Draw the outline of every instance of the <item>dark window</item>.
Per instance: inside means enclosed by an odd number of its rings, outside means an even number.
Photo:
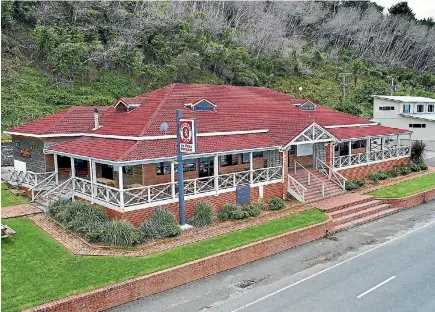
[[[229,155],[225,155],[221,156],[221,161],[220,159],[221,165],[222,167],[234,165],[237,165],[238,163],[238,154],[227,154]]]
[[[404,104],[403,107],[403,113],[410,113],[410,104]]]
[[[81,159],[74,159],[74,164],[76,169],[86,169],[87,167],[87,163],[89,162]]]
[[[20,148],[20,142],[15,142],[15,147]]]
[[[171,173],[171,169],[170,162],[161,162],[156,164],[156,175],[164,175],[169,174]],[[184,160],[183,163],[183,172],[194,171],[196,170],[196,161],[195,159],[192,159],[188,160]],[[177,174],[178,171],[178,166],[176,165],[174,169],[174,170]]]
[[[394,110],[394,106],[382,106],[378,108],[381,110],[384,111],[389,111]]]
[[[243,153],[242,156],[242,163],[249,163],[250,161],[250,153]]]
[[[420,105],[422,104],[418,105],[417,106],[417,112],[419,113],[424,112],[424,105]]]
[[[213,111],[215,110],[215,106],[208,102],[209,101],[204,100],[200,101],[200,102],[193,106],[193,110],[196,111]]]
[[[290,148],[290,155],[296,155],[297,153],[297,145],[292,145]],[[336,147],[337,149],[337,146]]]
[[[124,174],[131,175],[133,175],[133,167],[131,166],[123,166],[122,169]]]
[[[316,107],[312,102],[308,101],[304,103],[300,106],[301,111],[302,110],[308,110],[313,111],[317,108]]]
[[[366,146],[366,140],[360,140],[356,141],[353,141],[352,144],[352,149],[363,148],[367,147]]]
[[[105,178],[109,179],[113,179],[113,166],[108,165],[104,164],[101,165],[102,171],[102,177]]]
[[[428,107],[428,112],[432,112],[433,114],[434,110],[435,105],[433,104],[429,104]]]
[[[344,156],[349,154],[349,143],[347,142],[342,142],[344,143],[340,143],[335,146],[335,150],[337,153],[338,151],[340,156]]]
[[[262,151],[260,152],[253,152],[253,158],[263,158],[263,152]]]
[[[212,157],[204,157],[199,159],[199,177],[204,177],[213,176],[214,174],[214,158]]]
[[[71,161],[69,157],[61,156],[57,156],[58,158],[58,168],[71,168]],[[57,155],[53,156],[56,157],[56,156]]]
[[[122,102],[119,102],[115,109],[117,111],[115,112],[122,113],[126,113],[128,110],[128,106]]]
[[[409,127],[412,128],[426,128],[426,124],[409,124]]]

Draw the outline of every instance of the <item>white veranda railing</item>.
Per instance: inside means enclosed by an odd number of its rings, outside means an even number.
[[[299,201],[304,202],[305,200],[305,192],[307,189],[300,183],[289,174],[288,177],[288,191],[293,197]]]
[[[410,154],[410,146],[399,146],[401,147],[388,148],[388,149],[372,151],[369,153],[362,153],[340,156],[334,157],[334,168],[339,168],[362,164],[398,157],[406,156]]]
[[[9,173],[9,182],[15,183],[19,185],[23,185],[31,187],[33,187],[37,185],[47,177],[53,174],[55,172],[46,172],[40,173],[29,171],[10,170]]]
[[[315,163],[316,169],[330,180],[339,186],[343,189],[345,189],[345,186],[347,179],[332,168],[322,161],[320,159],[316,158],[316,162]]]

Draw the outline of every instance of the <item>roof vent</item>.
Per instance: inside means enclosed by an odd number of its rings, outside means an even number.
[[[193,104],[191,103],[185,104],[184,106],[191,109],[191,110],[199,112],[211,111],[215,111],[216,109],[216,105],[205,99],[203,99]]]
[[[99,123],[99,112],[97,108],[95,108],[94,111],[94,128],[91,130],[96,130],[100,128]]]

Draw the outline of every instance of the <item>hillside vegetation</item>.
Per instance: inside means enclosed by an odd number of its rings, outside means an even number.
[[[388,15],[382,14],[382,7],[368,1],[314,2],[204,2],[198,1],[170,2],[2,2],[2,130],[65,108],[71,105],[94,105],[110,104],[122,96],[133,96],[175,82],[190,82],[258,86],[264,86],[299,96],[299,86],[303,88],[301,95],[318,103],[357,115],[370,117],[372,108],[371,94],[389,94],[390,77],[394,77],[398,87],[396,94],[417,95],[435,97],[435,29],[433,20],[417,20],[405,2],[390,8]],[[348,81],[346,98],[342,104],[339,72],[352,73]]]

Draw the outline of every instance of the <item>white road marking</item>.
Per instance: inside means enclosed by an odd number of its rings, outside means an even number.
[[[246,308],[264,300],[275,295],[295,286],[303,282],[311,279],[334,268],[339,266],[368,253],[386,245],[397,240],[426,227],[435,224],[435,220],[422,226],[418,228],[412,230],[398,237],[392,239],[374,247],[354,256],[336,264],[329,267],[314,274],[289,285],[269,294],[249,303],[246,304],[236,309],[230,312],[235,312],[240,311]]]
[[[384,281],[371,288],[363,293],[357,296],[358,300],[359,299],[369,293],[385,284],[392,280],[396,278],[396,276],[393,276]]]

